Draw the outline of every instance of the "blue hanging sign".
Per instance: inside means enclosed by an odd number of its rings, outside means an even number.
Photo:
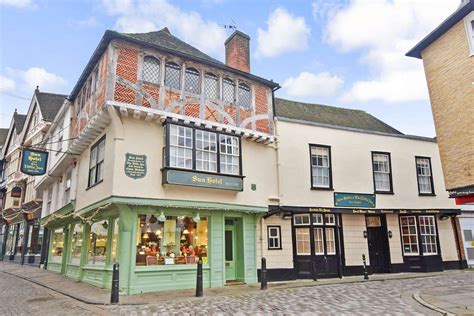
[[[370,194],[348,193],[334,193],[334,205],[342,207],[350,207],[371,208],[376,208],[375,198],[375,194]]]
[[[43,175],[47,172],[47,167],[48,157],[49,153],[45,151],[42,151],[25,148],[23,151],[20,169],[21,172],[28,175],[35,176]]]

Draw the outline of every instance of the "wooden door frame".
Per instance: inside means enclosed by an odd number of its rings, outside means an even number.
[[[386,272],[385,269],[380,273],[391,273],[392,271],[391,257],[390,250],[390,242],[388,234],[388,229],[386,217],[386,214],[365,214],[365,215],[364,219],[366,228],[367,236],[366,241],[367,239],[367,246],[369,258],[370,258],[369,236],[369,232],[366,219],[369,217],[377,216],[381,218],[381,225],[382,231],[385,237],[383,242],[384,244],[383,250],[384,250],[386,254],[386,260],[387,268]]]

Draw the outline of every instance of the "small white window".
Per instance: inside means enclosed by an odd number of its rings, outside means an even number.
[[[295,214],[294,217],[294,225],[309,225],[310,223],[310,219],[309,214]]]
[[[238,175],[240,172],[240,159],[239,138],[232,136],[220,134],[219,136],[220,142],[220,171],[221,173]]]
[[[323,224],[323,214],[313,214],[313,224],[318,225],[318,224],[321,225]]]
[[[217,172],[217,137],[216,133],[209,132],[200,130],[196,130],[196,170]]]
[[[281,249],[281,230],[280,226],[269,226],[267,227],[268,231],[268,249]]]
[[[192,169],[192,158],[193,140],[193,136],[192,129],[187,127],[175,125],[170,125],[170,166],[173,167]]]

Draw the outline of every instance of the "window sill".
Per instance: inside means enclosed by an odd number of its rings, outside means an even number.
[[[396,194],[392,191],[374,191],[374,194],[379,194],[388,195],[392,195]]]
[[[436,196],[436,194],[432,193],[420,193],[417,195],[422,196]]]
[[[330,187],[311,187],[311,190],[315,190],[328,191],[334,191],[334,188]]]
[[[282,250],[281,246],[280,248],[268,248],[266,249],[270,251],[275,250]]]
[[[93,188],[103,182],[103,180],[101,180],[96,183],[86,188],[86,191]]]

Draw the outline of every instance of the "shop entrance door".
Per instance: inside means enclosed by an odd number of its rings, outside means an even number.
[[[227,226],[226,224],[225,231],[225,269],[226,281],[232,281],[236,280],[236,249],[235,226]]]
[[[379,273],[390,272],[390,263],[389,248],[387,232],[386,221],[384,216],[380,215],[371,215],[366,217],[367,234],[369,254],[369,260],[370,266],[372,273]]]

